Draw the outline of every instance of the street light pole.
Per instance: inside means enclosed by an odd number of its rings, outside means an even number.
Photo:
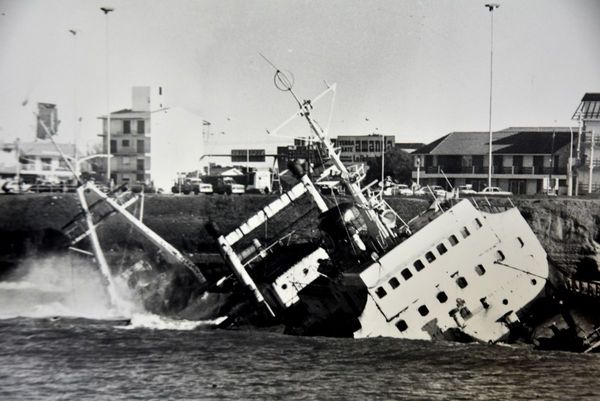
[[[489,146],[488,187],[492,187],[492,167],[493,163],[492,158],[492,109],[493,69],[493,20],[494,10],[500,7],[500,5],[495,3],[489,3],[484,6],[489,10],[491,18],[491,22],[490,61],[490,85],[489,108]]]
[[[109,62],[109,21],[108,14],[114,11],[114,8],[108,7],[100,7],[101,11],[103,11],[106,17],[105,20],[105,36],[106,58],[106,96],[107,118],[107,148],[106,152],[109,156],[111,153],[111,125],[110,102],[109,91],[110,93],[110,89]],[[106,177],[108,186],[111,187],[111,158],[107,156],[107,177]]]

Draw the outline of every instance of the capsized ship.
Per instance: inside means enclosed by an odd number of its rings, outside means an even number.
[[[525,316],[526,308],[543,292],[549,272],[545,251],[527,223],[512,203],[502,209],[481,207],[473,200],[435,201],[430,209],[407,223],[378,195],[360,187],[361,173],[348,171],[339,158],[326,133],[311,116],[314,101],[300,101],[283,73],[277,69],[275,81],[278,88],[291,94],[300,108],[294,116],[303,118],[328,152],[329,157],[339,171],[351,201],[328,203],[298,166],[290,166],[300,182],[227,235],[215,233],[223,258],[232,271],[235,283],[246,290],[247,306],[231,312],[224,325],[233,325],[245,320],[284,325],[288,334],[352,336],[357,338],[383,336],[416,339],[464,339],[495,343],[507,338]],[[261,244],[255,230],[287,207],[293,207],[296,200],[305,195],[310,195],[320,212],[317,224],[320,232],[320,241],[300,247],[287,244],[287,234],[268,244]],[[333,84],[320,97],[336,88]]]

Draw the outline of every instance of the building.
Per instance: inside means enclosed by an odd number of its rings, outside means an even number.
[[[552,188],[558,189],[559,193],[567,193],[568,159],[572,137],[570,127],[512,127],[493,133],[492,185],[517,194],[533,194],[546,192],[550,182]],[[448,188],[448,182],[453,186],[471,184],[478,192],[488,185],[489,147],[489,132],[452,132],[415,151],[414,156],[414,169],[412,175],[413,180],[421,185],[441,185]]]
[[[41,180],[55,183],[71,181],[74,179],[73,174],[62,157],[60,153],[51,142],[19,142],[3,143],[0,158],[0,177],[5,178],[15,178],[18,174],[24,182],[31,183]],[[76,153],[74,144],[57,144],[63,153],[67,156],[73,157],[82,154],[80,151]],[[80,171],[85,171],[88,165],[79,166]],[[73,167],[76,167],[73,162]]]
[[[394,147],[395,143],[395,136],[391,135],[369,134],[371,135],[341,135],[336,138],[332,138],[333,145],[341,150],[340,161],[349,163],[358,161],[363,162],[370,158],[381,157],[382,149],[390,149]]]
[[[577,157],[580,161],[577,167],[576,193],[588,193],[600,191],[600,174],[594,171],[600,164],[600,93],[586,93],[581,100],[580,104],[573,116],[573,120],[579,121],[580,129],[580,138],[579,145],[577,149]]]
[[[178,172],[199,169],[199,159],[203,152],[203,131],[208,123],[195,113],[179,107],[165,107],[162,88],[134,87],[132,91],[132,109],[123,109],[111,113],[111,136],[110,141],[111,165],[111,179],[114,184],[119,185],[127,183],[142,183],[164,189],[170,188]],[[108,148],[107,127],[107,116],[101,116],[103,127],[103,147],[106,152]]]

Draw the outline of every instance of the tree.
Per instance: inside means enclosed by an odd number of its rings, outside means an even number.
[[[397,148],[393,148],[385,152],[385,157],[384,176],[390,176],[395,181],[402,183],[411,184],[412,168],[413,164],[412,157],[406,152]],[[375,180],[381,180],[381,157],[367,159],[368,170],[366,175],[365,184],[367,184]]]

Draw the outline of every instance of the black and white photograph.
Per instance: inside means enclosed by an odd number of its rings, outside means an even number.
[[[0,0],[0,400],[600,400],[600,214],[600,45],[600,0],[374,0]]]

